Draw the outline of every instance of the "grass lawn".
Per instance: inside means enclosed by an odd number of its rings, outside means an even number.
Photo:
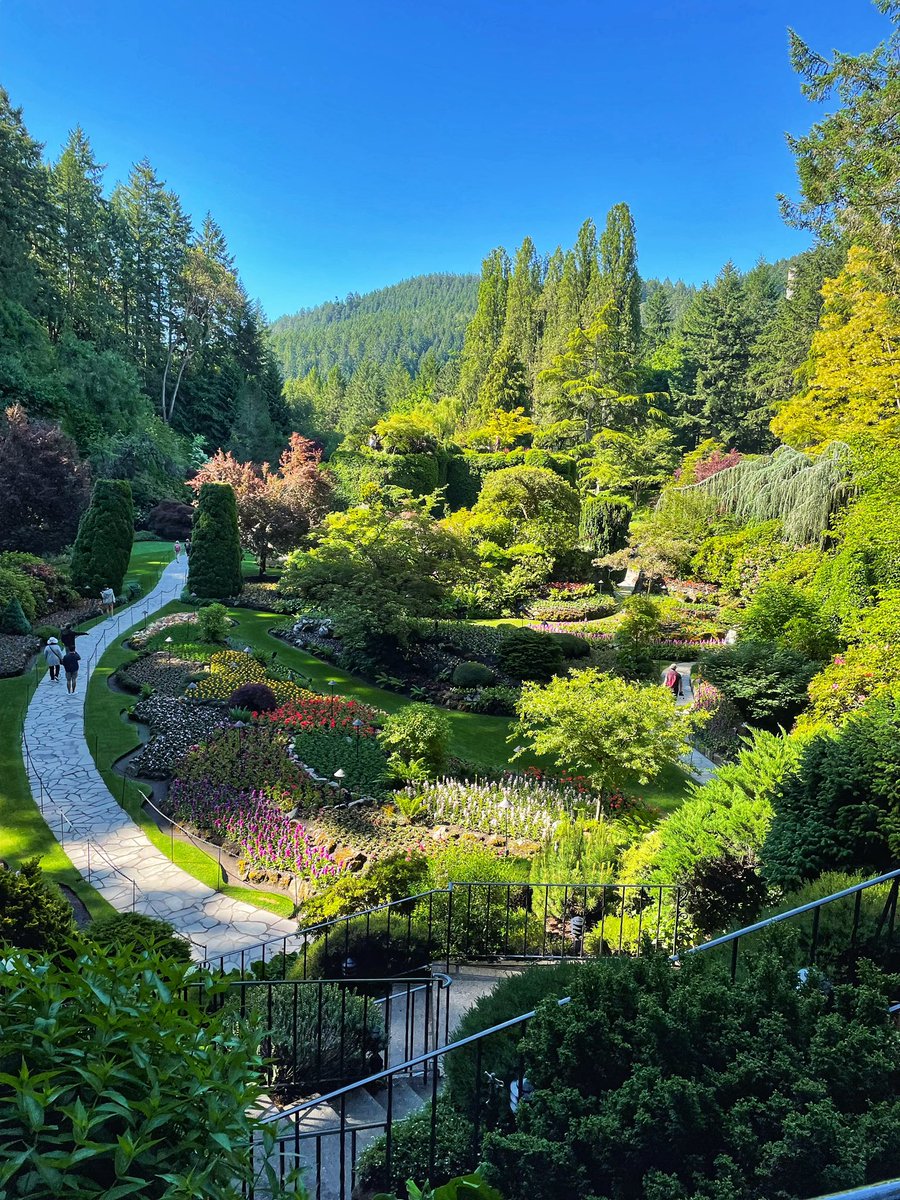
[[[174,558],[173,544],[160,541],[142,541],[134,543],[122,590],[132,581],[139,583],[144,596],[153,589],[165,568]]]
[[[38,857],[47,876],[57,884],[65,884],[77,894],[94,917],[111,915],[113,910],[97,891],[87,883],[73,866],[46,824],[36,803],[32,798],[21,753],[21,732],[25,709],[39,677],[33,669],[26,675],[0,680],[0,856],[14,866],[31,857]]]
[[[85,711],[85,733],[96,764],[109,790],[155,845],[168,857],[172,857],[172,842],[141,809],[143,794],[134,781],[125,779],[113,770],[112,763],[141,744],[136,726],[123,716],[123,711],[133,702],[132,698],[109,688],[108,679],[121,664],[132,657],[132,652],[121,645],[120,638],[101,657],[88,686]],[[219,887],[223,894],[286,917],[293,911],[293,904],[287,897],[225,884],[221,886],[217,860],[193,845],[175,840],[174,845],[174,863],[211,888]],[[183,610],[181,605],[174,603],[162,608],[156,616]]]

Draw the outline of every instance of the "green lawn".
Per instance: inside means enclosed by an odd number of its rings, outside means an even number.
[[[164,569],[174,558],[173,545],[167,542],[153,541],[144,541],[134,543],[130,560],[122,591],[130,581],[140,583],[143,596],[150,592],[158,581]]]
[[[125,810],[161,851],[172,858],[173,843],[141,809],[143,794],[133,781],[125,779],[113,770],[113,763],[140,744],[137,727],[123,714],[134,698],[111,690],[108,685],[109,678],[121,664],[131,658],[132,652],[122,646],[120,638],[102,655],[88,686],[85,710],[85,732],[90,750],[106,785]],[[220,885],[220,874],[217,860],[198,847],[175,840],[174,845],[174,863],[211,888],[219,887],[223,894],[288,918],[294,907],[287,897],[230,885]],[[182,610],[181,604],[173,603],[160,610],[157,616]]]
[[[112,914],[113,910],[94,888],[89,885],[72,865],[42,817],[38,805],[32,798],[21,753],[21,732],[25,709],[39,677],[34,670],[25,675],[0,680],[0,857],[14,865],[32,857],[38,857],[48,877],[58,884],[66,884],[81,898],[94,917]]]

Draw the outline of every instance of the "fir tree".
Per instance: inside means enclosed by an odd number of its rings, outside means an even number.
[[[130,484],[124,480],[99,479],[94,486],[90,504],[81,520],[72,555],[71,569],[73,585],[87,594],[97,597],[103,588],[110,587],[117,596],[121,591],[130,557],[134,533],[134,509]]]
[[[643,308],[642,326],[645,355],[649,357],[668,340],[672,332],[672,313],[668,297],[664,288],[658,285],[650,291]]]
[[[508,287],[504,328],[502,338],[503,342],[526,369],[531,367],[536,353],[538,332],[537,307],[541,292],[541,267],[532,239],[526,236],[517,252]]]
[[[0,615],[0,633],[17,636],[21,636],[29,634],[32,628],[23,610],[18,597],[12,596]]]
[[[503,344],[498,349],[493,359],[484,382],[479,390],[476,414],[478,418],[485,419],[497,409],[511,412],[520,409],[529,410],[530,400],[527,374],[523,365],[510,346]]]
[[[202,485],[193,527],[188,582],[189,591],[198,597],[219,600],[239,595],[242,589],[241,554],[236,503],[233,489],[228,484],[208,483]]]

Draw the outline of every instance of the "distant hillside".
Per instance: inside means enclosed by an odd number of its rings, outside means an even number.
[[[424,354],[431,348],[440,364],[461,349],[466,325],[475,311],[479,278],[474,275],[433,274],[418,276],[364,295],[351,294],[343,301],[328,302],[276,320],[269,329],[270,344],[281,363],[286,378],[302,377],[314,366],[324,373],[337,364],[348,377],[366,358],[385,364],[400,359],[413,374]]]

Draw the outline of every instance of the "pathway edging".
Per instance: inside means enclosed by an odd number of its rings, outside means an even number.
[[[178,595],[185,581],[185,564],[173,562],[165,569],[155,588],[117,616],[97,625],[79,639],[78,649],[82,659],[77,694],[69,696],[63,680],[53,683],[47,673],[39,683],[27,710],[23,731],[28,753],[23,755],[33,798],[41,795],[45,820],[77,870],[119,912],[137,911],[166,920],[194,943],[195,958],[227,958],[267,940],[295,935],[296,924],[255,906],[221,895],[170,862],[111,796],[90,754],[84,731],[84,704],[91,675],[106,646],[144,618],[152,615]]]

